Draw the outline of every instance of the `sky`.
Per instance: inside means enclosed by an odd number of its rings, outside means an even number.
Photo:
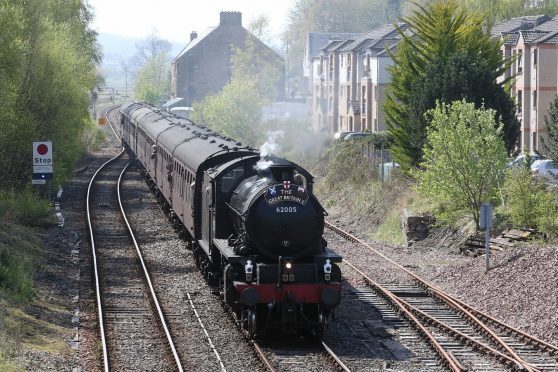
[[[106,33],[135,38],[143,38],[154,32],[158,37],[173,42],[188,42],[191,31],[203,32],[206,28],[219,25],[219,11],[238,11],[242,12],[243,27],[247,27],[250,21],[263,14],[267,16],[270,24],[270,33],[273,39],[279,38],[279,34],[285,29],[288,10],[294,4],[296,0],[159,0],[155,1],[135,0],[88,0],[89,4],[93,7],[95,16],[93,27],[97,32]]]

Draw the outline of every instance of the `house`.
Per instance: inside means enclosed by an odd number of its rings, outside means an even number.
[[[315,77],[313,83],[313,97],[312,101],[313,127],[315,131],[327,131],[331,133],[339,131],[370,131],[375,132],[387,129],[381,107],[385,99],[385,91],[390,78],[387,69],[392,63],[388,50],[394,50],[401,37],[394,25],[386,25],[365,33],[354,36],[341,40],[332,41],[322,49],[321,57],[313,59],[313,73]],[[406,30],[407,25],[399,24],[400,29]]]
[[[304,90],[302,91],[303,95],[312,95],[312,86],[313,82],[316,77],[313,67],[313,60],[319,57],[322,49],[334,40],[345,40],[357,36],[359,33],[338,33],[316,32],[308,32],[304,55],[303,66],[303,70]]]
[[[190,34],[190,41],[172,62],[171,69],[171,83],[172,97],[183,97],[182,106],[191,106],[193,102],[200,101],[208,95],[219,92],[230,80],[232,72],[231,57],[234,48],[244,48],[248,36],[252,36],[257,48],[264,53],[269,61],[278,67],[279,71],[284,71],[284,61],[281,57],[242,26],[242,14],[238,12],[220,12],[220,21],[218,26],[209,28],[205,32],[198,35],[195,31]],[[276,90],[279,97],[284,96],[284,77],[282,76],[276,87],[269,87]]]
[[[548,113],[549,106],[558,93],[558,17],[552,18],[544,15],[514,18],[494,26],[491,32],[494,37],[498,37],[503,40],[502,53],[504,57],[515,57],[514,63],[501,79],[508,78],[514,76],[511,87],[511,93],[515,98],[517,106],[517,116],[521,124],[521,132],[519,142],[519,147],[533,153],[540,148],[540,137],[545,135],[544,118]]]

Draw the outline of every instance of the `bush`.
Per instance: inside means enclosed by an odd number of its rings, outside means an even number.
[[[40,220],[49,215],[51,208],[48,201],[39,197],[32,189],[29,188],[16,195],[9,193],[0,194],[0,216],[4,219],[11,219],[17,223],[28,226],[34,226],[38,225]]]
[[[536,229],[548,237],[554,237],[558,235],[558,221],[557,217],[558,209],[558,201],[553,193],[547,189],[546,184],[540,179],[532,176],[529,169],[522,167],[518,167],[510,170],[506,177],[504,187],[504,191],[507,202],[506,208],[514,225],[520,227]]]
[[[106,139],[106,134],[91,120],[87,120],[81,134],[81,143],[83,147],[87,153],[98,151],[102,142]]]
[[[32,234],[26,232],[23,228],[10,225],[4,225],[0,230],[0,288],[5,290],[15,299],[19,301],[26,301],[32,298],[34,294],[33,285],[33,278],[37,265],[38,244]]]
[[[358,185],[362,185],[373,179],[377,179],[378,173],[375,164],[363,155],[363,149],[362,145],[367,143],[367,139],[357,139],[359,140],[338,141],[331,147],[327,151],[326,156],[330,160],[323,163],[328,164],[325,172],[325,184],[331,189],[335,189],[337,186],[347,182]]]

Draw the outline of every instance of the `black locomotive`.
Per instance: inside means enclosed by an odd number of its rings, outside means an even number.
[[[278,329],[289,332],[309,331],[320,336],[333,310],[341,300],[340,270],[336,264],[341,261],[341,257],[329,251],[323,236],[325,211],[312,193],[313,177],[305,170],[292,162],[274,157],[261,159],[257,151],[199,125],[145,103],[136,102],[121,107],[121,134],[124,145],[135,154],[151,187],[156,193],[164,209],[183,238],[190,242],[198,264],[204,276],[236,315],[238,321],[252,336]]]

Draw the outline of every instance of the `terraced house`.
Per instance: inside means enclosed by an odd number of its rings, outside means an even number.
[[[386,126],[382,109],[389,77],[387,67],[393,63],[387,51],[394,50],[401,37],[392,24],[378,28],[370,32],[356,35],[351,35],[343,39],[331,40],[321,50],[321,54],[312,59],[313,78],[312,99],[313,127],[315,131],[327,131],[331,133],[339,131],[361,131],[366,130],[374,132],[385,130]],[[406,29],[406,24],[399,24],[402,29]]]
[[[382,108],[386,95],[386,90],[390,77],[387,69],[392,63],[388,50],[394,51],[401,37],[392,25],[378,28],[368,33],[356,35],[346,34],[337,34],[337,38],[328,41],[321,50],[320,54],[312,57],[312,107],[313,127],[315,131],[326,131],[332,133],[339,131],[369,131],[374,132],[387,130]],[[540,148],[540,138],[545,133],[544,118],[548,113],[549,106],[558,93],[558,18],[541,15],[514,18],[494,26],[492,30],[492,36],[503,39],[502,54],[505,57],[515,56],[515,62],[501,79],[513,76],[511,93],[516,99],[518,117],[521,123],[521,133],[517,147],[534,152]],[[398,25],[406,31],[406,24]]]
[[[507,71],[504,77],[516,76],[512,81],[512,95],[516,98],[517,110],[517,115],[521,123],[520,148],[534,152],[540,148],[540,137],[545,135],[544,118],[548,113],[549,105],[555,98],[558,92],[558,17],[551,18],[544,15],[539,16],[518,17],[494,26],[492,32],[493,36],[502,38],[504,43],[502,47],[502,52],[505,57],[515,56],[515,61],[511,69]]]

